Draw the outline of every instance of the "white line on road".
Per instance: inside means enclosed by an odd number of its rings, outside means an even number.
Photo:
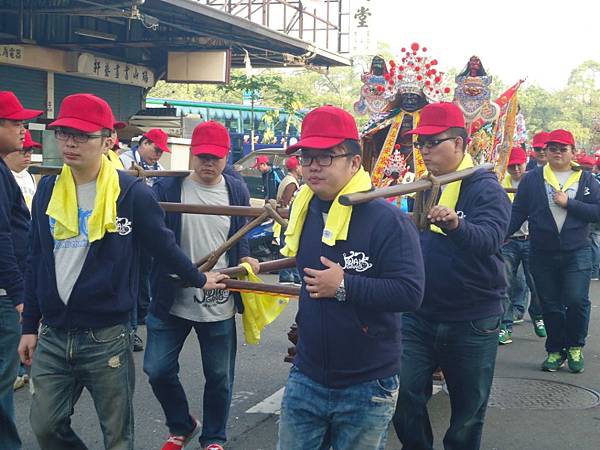
[[[279,415],[280,413],[282,399],[285,388],[281,388],[273,394],[254,406],[247,410],[246,409],[246,413],[255,413],[268,414]],[[433,384],[433,395],[435,395],[442,391],[442,385]]]
[[[280,413],[282,398],[283,398],[284,388],[282,388],[273,394],[254,406],[247,410],[246,413],[255,413],[270,414],[279,415]]]

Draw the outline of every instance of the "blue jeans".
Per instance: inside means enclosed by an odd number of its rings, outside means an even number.
[[[439,365],[444,374],[450,396],[451,410],[450,426],[443,440],[445,450],[474,450],[479,449],[485,414],[493,377],[498,344],[499,316],[460,322],[432,322],[412,313],[404,313],[402,321],[402,341],[403,349],[399,399],[393,421],[396,432],[403,445],[403,450],[433,450],[433,436],[426,405],[432,394],[432,374]]]
[[[517,313],[519,316],[523,316],[528,305],[530,305],[529,301],[530,299],[530,292],[526,280],[523,265],[519,264],[513,284],[508,292],[509,296],[512,301],[512,305],[513,313]],[[541,314],[541,305],[540,307],[540,316]]]
[[[293,366],[290,372],[282,402],[279,432],[278,450],[325,450],[331,447],[336,450],[384,450],[386,442],[388,426],[393,414],[398,393],[398,375],[381,379],[377,379],[343,388],[330,388],[312,380]]]
[[[17,374],[19,363],[19,359],[17,351],[20,335],[19,315],[16,310],[11,299],[7,296],[0,296],[0,449],[21,450],[21,443],[17,430],[15,420],[15,415],[13,395],[13,385]]]
[[[45,450],[86,450],[86,446],[71,428],[71,416],[84,387],[91,393],[104,437],[104,448],[108,450],[134,450],[134,432],[133,399],[135,379],[135,371],[131,346],[130,328],[126,325],[118,325],[104,328],[69,330],[55,329],[42,324],[31,370],[32,402],[30,416],[31,426],[41,448]]]
[[[187,337],[193,328],[196,332],[201,350],[202,366],[205,379],[203,402],[203,426],[200,441],[203,447],[211,443],[226,443],[226,427],[231,403],[237,345],[235,317],[222,321],[199,323],[172,316],[167,320],[163,320],[150,313],[147,317],[147,344],[144,359],[144,371],[148,376],[154,393],[161,405],[165,414],[167,427],[172,435],[187,435],[194,429],[194,422],[190,414],[188,401],[178,376],[179,370],[178,358]]]
[[[546,345],[547,352],[560,352],[571,347],[579,347],[584,346],[588,331],[591,306],[589,298],[590,277],[592,260],[592,254],[591,245],[577,250],[565,252],[549,252],[539,251],[531,253],[531,271],[535,281],[541,301],[547,334]]]
[[[504,260],[507,282],[507,296],[505,297],[504,308],[503,325],[510,329],[512,326],[514,309],[520,309],[520,313],[524,312],[525,304],[519,304],[519,302],[515,297],[515,288],[518,281],[518,267],[522,265],[526,283],[530,292],[530,303],[528,311],[533,320],[542,318],[542,310],[536,286],[530,270],[529,240],[508,239],[510,240],[500,249]]]
[[[600,278],[600,231],[596,230],[593,230],[590,235],[592,243],[592,269],[591,278]]]

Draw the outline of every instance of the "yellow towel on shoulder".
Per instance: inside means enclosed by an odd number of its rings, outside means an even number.
[[[563,186],[560,186],[555,174],[549,164],[546,164],[543,169],[543,175],[544,179],[555,191],[559,191],[566,192],[571,185],[578,183],[581,177],[582,171],[580,170],[574,170],[573,172]]]
[[[359,170],[336,196],[329,211],[323,232],[322,242],[330,246],[334,246],[336,241],[341,240],[346,240],[353,208],[352,206],[344,206],[337,201],[341,195],[370,190],[372,186],[369,174],[361,167]],[[285,234],[286,238],[286,245],[281,251],[282,254],[289,257],[296,256],[303,227],[308,211],[310,202],[314,193],[307,185],[303,185],[295,198],[291,214]]]
[[[116,205],[120,190],[118,174],[116,170],[109,161],[107,157],[103,155],[101,168],[96,181],[96,196],[93,210],[88,222],[88,239],[90,243],[101,239],[106,232],[116,232]],[[56,220],[53,236],[55,240],[66,240],[80,235],[77,193],[75,182],[69,166],[63,165],[62,171],[55,183],[46,213],[50,217]]]
[[[458,200],[462,183],[462,179],[448,184],[443,189],[438,205],[444,206],[455,210]],[[471,157],[467,152],[464,156],[456,171],[458,171],[474,167],[473,161]],[[442,230],[442,229],[435,225],[430,225],[430,231],[446,235]]]
[[[249,344],[257,344],[260,342],[261,334],[265,327],[276,319],[288,303],[290,299],[270,294],[265,294],[258,292],[247,292],[241,291],[241,295],[244,308],[244,312],[242,318],[245,340]],[[262,283],[262,281],[252,270],[251,266],[247,263],[241,263],[249,275],[238,277],[243,280]]]
[[[506,175],[504,178],[502,185],[505,188],[512,188],[512,185],[511,178],[510,174],[506,174]],[[514,201],[515,194],[513,193],[508,193],[509,200],[512,202]]]
[[[114,150],[110,149],[109,149],[107,153],[107,156],[112,165],[118,170],[124,170],[125,168],[122,162],[117,154]]]

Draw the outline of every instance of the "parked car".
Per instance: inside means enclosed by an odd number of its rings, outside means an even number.
[[[254,151],[237,161],[234,165],[235,170],[239,171],[246,182],[250,193],[250,201],[252,206],[260,206],[264,205],[264,190],[261,171],[252,167],[258,156],[268,156],[274,171],[279,171],[280,178],[284,177],[284,173],[285,161],[288,157],[282,148],[268,148]],[[274,242],[273,237],[273,221],[269,220],[254,229],[247,235],[252,256],[262,261],[281,258],[278,247]]]
[[[255,163],[257,156],[268,156],[274,170],[279,171],[280,179],[285,176],[284,172],[285,162],[288,156],[284,153],[284,149],[280,148],[268,148],[254,151],[243,157],[234,164],[234,168],[241,173],[248,187],[250,194],[252,206],[259,206],[264,204],[264,189],[262,181],[262,175],[260,171],[252,167]]]

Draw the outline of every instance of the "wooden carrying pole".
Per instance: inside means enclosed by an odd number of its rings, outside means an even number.
[[[135,170],[122,170],[129,175],[141,177],[183,177],[188,176],[191,172],[188,170],[177,171],[167,170],[142,170],[143,171]],[[41,166],[31,165],[28,170],[31,174],[44,175],[56,175],[60,174],[62,170],[62,166]]]
[[[265,211],[265,207],[231,206],[201,205],[165,202],[158,202],[165,212],[180,213],[214,215],[231,216],[257,217],[261,216]],[[289,218],[289,210],[285,208],[277,208],[276,213],[285,218]]]
[[[227,279],[222,281],[228,289],[236,291],[244,291],[259,292],[284,295],[292,297],[299,297],[301,290],[299,286],[272,284],[243,281],[232,279]]]
[[[425,191],[432,188],[434,184],[443,185],[469,177],[478,170],[494,171],[494,165],[490,163],[486,163],[475,167],[455,172],[437,177],[424,178],[411,183],[402,184],[370,191],[348,194],[339,197],[339,201],[342,205],[349,206],[364,203],[374,199],[394,197],[412,193]]]
[[[260,273],[276,272],[283,269],[292,268],[296,266],[296,258],[283,258],[275,260],[264,262],[259,264],[260,268]],[[235,266],[237,267],[232,267],[218,270],[219,273],[225,274],[231,277],[242,275],[246,275],[247,272],[243,266]]]

